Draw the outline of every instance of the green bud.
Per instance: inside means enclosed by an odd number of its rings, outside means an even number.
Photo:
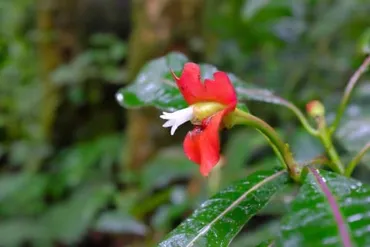
[[[312,100],[314,101],[310,101],[306,106],[306,110],[309,116],[313,117],[314,118],[321,117],[325,115],[325,108],[323,104],[320,101],[316,100]]]

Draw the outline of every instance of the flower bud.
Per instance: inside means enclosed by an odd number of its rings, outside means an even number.
[[[325,115],[325,108],[323,104],[320,101],[316,100],[312,100],[314,101],[310,101],[306,106],[306,110],[309,116],[313,117],[314,118],[321,117]]]

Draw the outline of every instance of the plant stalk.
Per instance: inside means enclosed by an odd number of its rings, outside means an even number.
[[[274,150],[278,152],[283,161],[285,168],[289,170],[291,176],[295,181],[299,182],[300,180],[301,169],[299,169],[289,149],[289,146],[282,141],[274,129],[269,125],[265,122],[259,118],[253,115],[238,109],[233,112],[232,121],[232,125],[239,124],[245,124],[254,127],[259,131],[263,133],[268,139]]]
[[[285,105],[290,109],[293,111],[293,112],[297,117],[300,121],[302,125],[307,131],[310,134],[314,136],[318,136],[318,131],[311,126],[308,121],[304,115],[295,105],[290,102],[287,102]]]
[[[360,151],[349,163],[345,171],[345,175],[349,177],[350,177],[353,171],[356,166],[361,160],[362,159],[366,152],[370,150],[370,142],[368,142]]]
[[[330,128],[330,132],[331,134],[335,132],[339,125],[342,117],[346,108],[354,88],[362,74],[364,73],[370,64],[370,56],[368,56],[357,70],[351,77],[346,87],[340,104],[337,112],[336,117],[331,127]]]
[[[322,115],[317,121],[318,123],[319,137],[325,148],[327,153],[330,158],[331,162],[327,164],[329,165],[331,169],[340,174],[344,174],[344,167],[336,150],[333,145],[331,136],[330,132],[331,131],[327,128],[325,119]]]

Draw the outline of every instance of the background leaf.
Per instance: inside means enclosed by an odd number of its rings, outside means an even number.
[[[175,110],[187,107],[186,103],[176,86],[169,69],[174,71],[177,76],[180,76],[184,65],[189,60],[182,53],[172,52],[165,56],[151,61],[144,66],[132,84],[120,90],[116,95],[118,102],[123,106],[127,108],[133,108],[147,106],[154,106],[160,109],[169,110]],[[264,89],[260,89],[252,84],[244,82],[232,73],[228,73],[230,79],[235,88],[239,101],[252,100],[281,105],[291,108],[292,103],[278,96],[274,95],[271,91]],[[200,64],[201,74],[202,79],[207,78],[212,78],[214,72],[219,71],[215,66],[208,64]]]
[[[368,185],[365,185],[358,181],[341,176],[335,173],[322,170],[318,171],[315,169],[311,168],[305,181],[292,205],[291,212],[283,218],[279,242],[279,246],[287,247],[294,246],[369,246],[370,242],[370,211],[369,207],[370,189]]]
[[[338,130],[336,133],[336,137],[347,151],[353,156],[359,152],[370,140],[370,114],[369,110],[370,98],[370,84],[366,83],[360,85],[355,91],[351,103],[348,107]],[[362,159],[362,163],[370,167],[370,154],[368,151]]]
[[[94,229],[99,232],[115,233],[116,234],[130,233],[140,235],[145,235],[147,232],[147,226],[142,223],[138,221],[131,216],[121,212],[117,211],[109,211],[102,214],[98,219],[95,224]]]
[[[270,223],[268,223],[264,225],[256,230],[251,230],[247,229],[245,234],[239,236],[231,243],[230,247],[242,247],[269,246],[270,243],[271,245],[272,240],[270,240],[275,238],[279,232],[280,227],[280,223],[279,220],[275,220]]]
[[[307,132],[306,130],[302,128],[297,128],[299,129],[295,129],[293,134],[288,138],[287,143],[289,143],[291,147],[291,150],[294,155],[296,161],[301,162],[303,162],[319,156],[323,154],[325,152],[323,147],[319,140],[308,133]]]
[[[183,155],[183,149],[168,149],[170,150],[165,150],[154,157],[148,164],[146,169],[142,171],[140,178],[141,178],[141,185],[143,191],[147,191],[152,189],[161,187],[165,188],[169,183],[174,181],[177,179],[186,178],[197,173],[198,171],[198,167]]]
[[[270,198],[289,180],[286,171],[279,171],[271,170],[269,171],[260,171],[253,174],[241,181],[231,186],[220,192],[207,201],[202,204],[200,208],[195,211],[191,217],[170,233],[166,240],[159,245],[163,247],[174,246],[191,246],[196,243],[199,246],[216,246],[218,247],[227,246],[249,219],[267,204]]]
[[[88,188],[82,188],[73,195],[69,200],[60,203],[49,209],[40,220],[39,224],[43,226],[45,230],[52,239],[56,239],[66,244],[76,243],[81,235],[86,233],[90,224],[92,223],[97,214],[106,204],[111,197],[113,190],[112,184],[107,183],[105,184],[85,186]]]
[[[44,234],[43,230],[44,230],[42,226],[38,225],[35,220],[20,218],[16,218],[9,220],[3,220],[0,224],[0,246],[5,246],[12,247],[21,246],[24,240],[34,240],[38,238]],[[48,243],[48,245],[43,246],[49,246],[52,244],[46,240],[44,243]]]

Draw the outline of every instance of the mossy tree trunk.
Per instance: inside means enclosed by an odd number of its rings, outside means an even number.
[[[74,12],[76,8],[77,0],[38,0],[37,5],[37,27],[39,35],[39,41],[38,46],[41,78],[43,85],[43,99],[41,111],[41,121],[43,137],[46,141],[51,139],[53,125],[56,117],[56,112],[60,99],[60,93],[58,87],[51,79],[51,73],[61,64],[69,61],[77,52],[77,37],[74,29],[75,25],[74,20]]]

